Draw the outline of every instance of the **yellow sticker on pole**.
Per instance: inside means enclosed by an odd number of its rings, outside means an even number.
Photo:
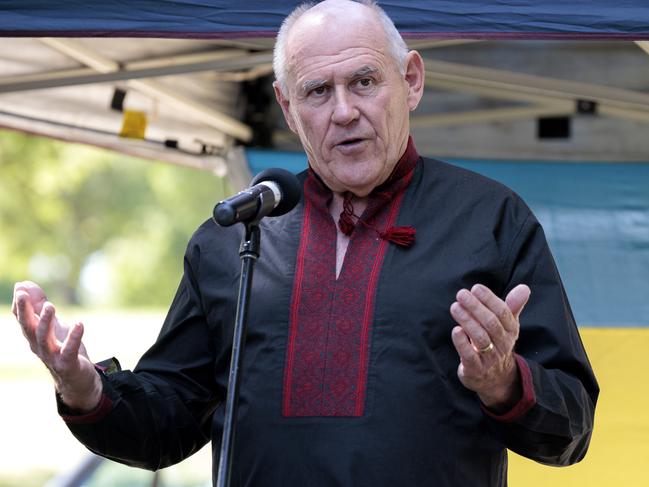
[[[147,123],[147,117],[145,112],[132,110],[124,110],[122,127],[120,133],[120,137],[139,139],[144,139]]]

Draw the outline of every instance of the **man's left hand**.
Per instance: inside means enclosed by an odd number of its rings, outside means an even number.
[[[452,316],[458,324],[452,331],[452,340],[460,358],[458,376],[463,385],[477,394],[484,405],[495,412],[504,412],[511,408],[521,398],[522,388],[513,351],[520,329],[519,317],[530,295],[530,288],[522,284],[513,288],[503,301],[484,285],[476,284],[471,290],[463,289],[456,294],[457,301],[452,304],[450,310]]]

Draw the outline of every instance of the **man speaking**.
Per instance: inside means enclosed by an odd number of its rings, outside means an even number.
[[[424,90],[424,65],[418,52],[409,51],[390,19],[373,1],[330,0],[297,8],[283,23],[275,47],[275,93],[290,129],[299,135],[310,167],[301,177],[304,195],[296,209],[281,217],[263,219],[262,257],[256,267],[241,388],[232,482],[238,486],[506,486],[506,449],[546,464],[566,465],[579,461],[586,452],[591,434],[598,388],[579,337],[564,290],[539,223],[516,194],[494,181],[440,162],[420,157],[409,133],[409,112],[416,108]],[[13,307],[32,349],[54,375],[60,413],[78,439],[98,454],[138,467],[156,469],[181,461],[212,439],[215,456],[219,451],[239,274],[240,225],[221,229],[209,220],[192,236],[184,260],[184,275],[156,343],[144,355],[133,372],[95,368],[81,344],[83,325],[63,326],[38,285],[18,282]]]

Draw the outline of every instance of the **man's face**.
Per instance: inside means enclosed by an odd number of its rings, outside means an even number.
[[[351,191],[362,198],[387,179],[406,147],[409,130],[409,111],[415,107],[420,97],[413,97],[407,77],[399,73],[399,67],[389,53],[384,33],[376,19],[364,12],[360,17],[356,9],[333,20],[325,15],[306,13],[294,26],[289,35],[287,46],[287,96],[283,97],[276,85],[276,94],[290,128],[299,135],[312,167],[331,190],[338,192]]]

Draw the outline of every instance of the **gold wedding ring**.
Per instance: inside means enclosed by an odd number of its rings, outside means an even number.
[[[491,352],[494,348],[494,346],[492,342],[490,342],[488,346],[484,347],[485,348],[478,349],[478,352],[482,354]]]

